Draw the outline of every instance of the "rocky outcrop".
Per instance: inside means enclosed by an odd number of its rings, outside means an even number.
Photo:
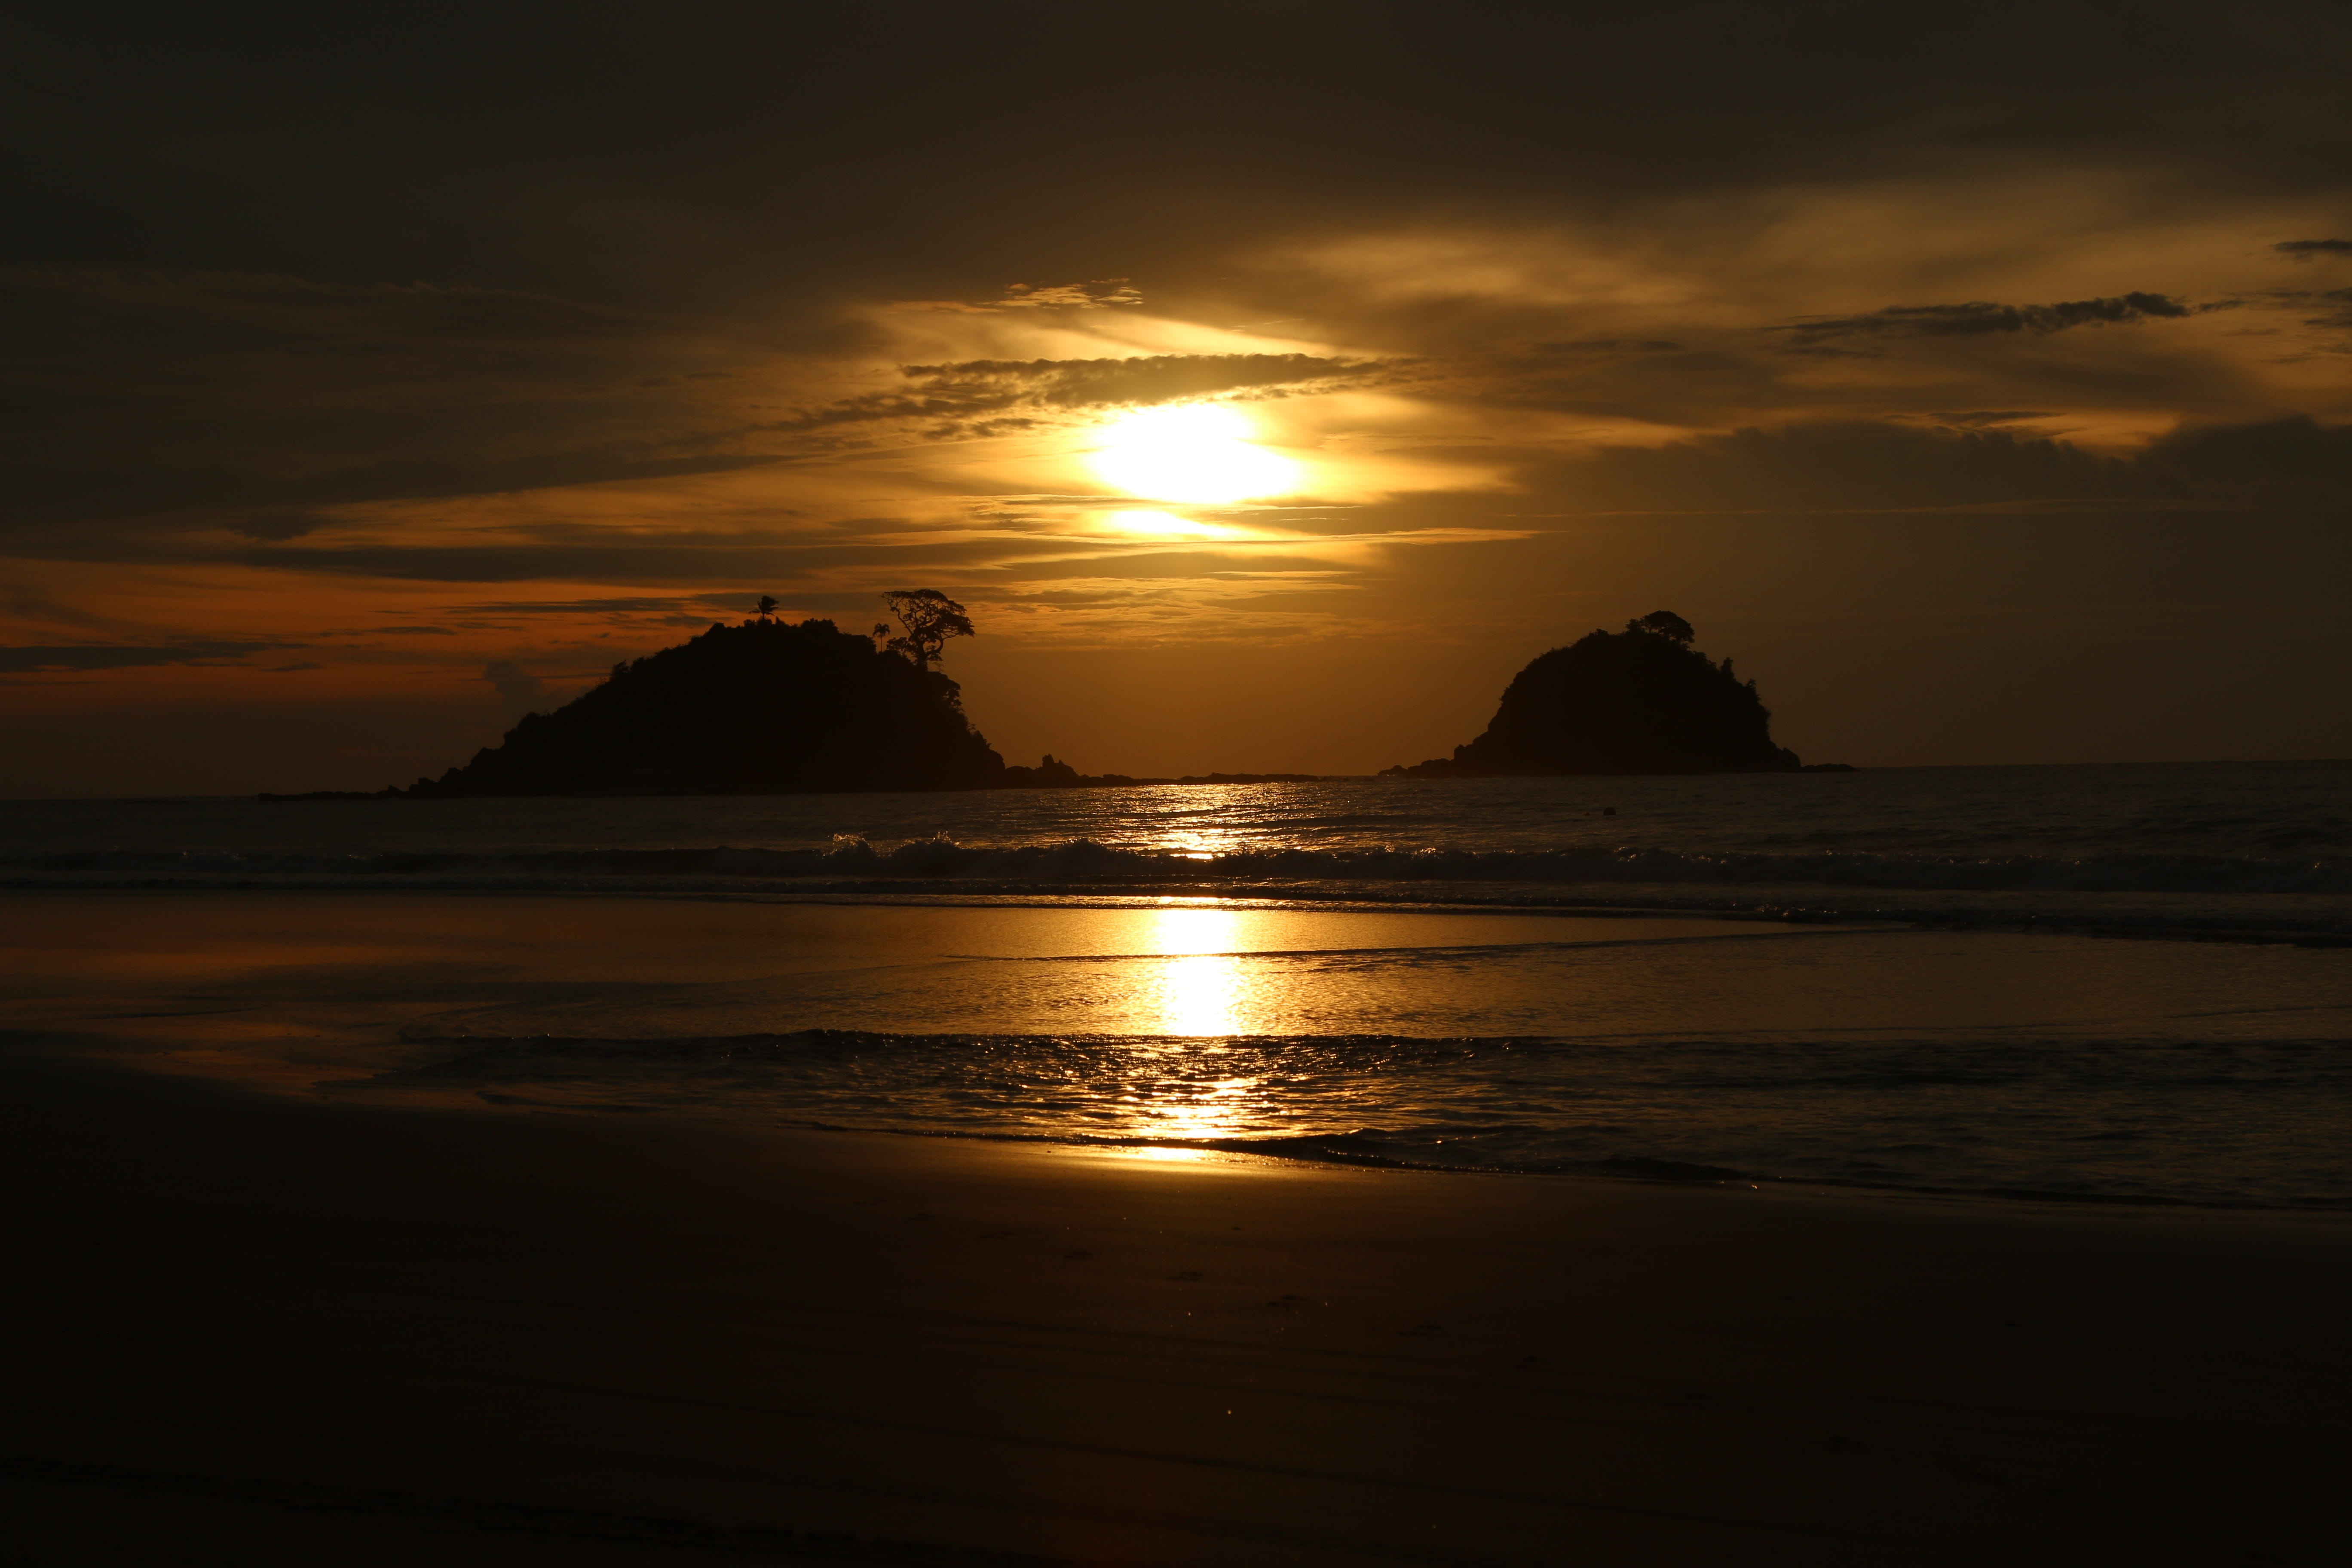
[[[1694,631],[1681,616],[1663,611],[1629,622],[1623,633],[1599,631],[1534,658],[1510,683],[1486,731],[1444,758],[1386,770],[1388,774],[1419,778],[1531,775],[1669,773],[1795,771],[1800,759],[1769,738],[1769,716],[1752,680],[1738,680],[1728,658],[1717,664],[1693,647]]]
[[[680,646],[616,667],[605,681],[553,712],[528,714],[496,747],[403,793],[424,796],[659,793],[798,793],[981,788],[1001,783],[1004,764],[962,712],[957,682],[822,619],[793,624],[763,618],[711,628]]]

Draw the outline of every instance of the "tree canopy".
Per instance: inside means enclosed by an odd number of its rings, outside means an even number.
[[[1662,610],[1628,621],[1626,629],[1629,633],[1642,632],[1662,637],[1685,647],[1695,642],[1696,631],[1689,622],[1674,612]]]
[[[977,635],[963,606],[936,589],[890,591],[883,595],[891,613],[898,618],[904,629],[900,636],[887,637],[886,650],[903,655],[925,671],[942,657],[944,643],[951,637]],[[887,625],[877,627],[877,635],[887,634]]]

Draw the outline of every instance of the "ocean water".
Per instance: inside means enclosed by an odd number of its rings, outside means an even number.
[[[1906,918],[2116,918],[2152,925],[2342,931],[2352,882],[2352,762],[1900,769],[1828,774],[1462,781],[1346,780],[1307,784],[814,796],[262,803],[245,799],[0,802],[0,886],[131,886],[238,882],[310,886],[697,890],[1273,893],[1287,898],[1879,913]]]
[[[2092,1200],[2352,1209],[2352,763],[1903,770],[1792,776],[1328,784],[972,795],[425,802],[21,802],[0,805],[6,1028],[14,1039],[75,1042],[317,1092],[619,1113],[648,1108],[912,1134],[1096,1142],[1186,1158],[1234,1150],[1372,1164],[1730,1182],[1792,1181]]]

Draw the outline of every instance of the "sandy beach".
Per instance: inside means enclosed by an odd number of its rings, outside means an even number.
[[[6,1065],[10,1387],[5,1454],[12,1559],[30,1563],[635,1563],[732,1556],[855,1563],[2325,1563],[2343,1540],[2348,1367],[2340,1324],[2352,1254],[2343,1221],[1317,1168],[1223,1156],[1176,1163],[1057,1148],[732,1128],[709,1118],[396,1109],[303,1101],[17,1050]]]
[[[1307,1079],[1233,1100],[1216,1061],[1254,1062],[1235,1039],[1112,1040],[1055,1088],[1039,1057],[977,1068],[911,1035],[818,1063],[802,1048],[696,1045],[695,1031],[872,1016],[1248,1030],[1259,1016],[1406,1019],[1412,1007],[1516,1008],[1519,994],[1664,1030],[1611,1048],[1647,1062],[1711,1017],[1896,1026],[1919,1018],[2110,1016],[2135,992],[2179,1013],[2208,992],[2274,1005],[2245,1017],[2334,1018],[2336,953],[1682,920],[1181,907],[874,906],[437,893],[82,891],[0,897],[0,1158],[6,1159],[9,1560],[37,1563],[611,1563],[743,1557],[858,1563],[2322,1563],[2344,1538],[2352,1226],[2344,1214],[1969,1198],[1722,1178],[1670,1183],[1350,1167],[1168,1141],[1321,1089]],[[811,1130],[810,1112],[1005,1118],[1023,1072],[1035,1095],[1092,1093],[1034,1141]],[[1833,1101],[1793,1089],[1673,1090],[1671,1116],[1831,1117]],[[1122,1093],[1138,1143],[1075,1141]],[[549,1026],[604,1030],[569,1055],[539,1043]]]

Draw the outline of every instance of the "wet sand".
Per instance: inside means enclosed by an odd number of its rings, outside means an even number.
[[[1311,1168],[1225,1158],[1175,1163],[1045,1147],[753,1130],[706,1118],[391,1108],[279,1097],[45,1055],[21,1036],[0,1065],[0,1156],[7,1164],[4,1494],[10,1560],[37,1563],[616,1563],[769,1559],[853,1563],[2319,1563],[2345,1541],[2352,1230],[2341,1220]]]

